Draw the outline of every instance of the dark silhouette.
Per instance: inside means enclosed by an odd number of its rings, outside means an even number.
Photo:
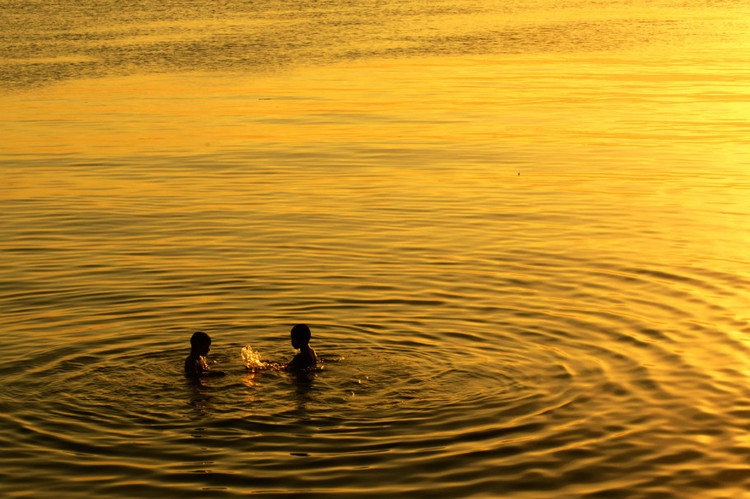
[[[301,351],[286,365],[286,369],[290,371],[298,371],[308,369],[316,366],[318,360],[315,351],[308,345],[311,338],[311,332],[308,326],[304,324],[297,324],[290,330],[292,347]]]
[[[199,331],[193,334],[190,340],[191,346],[191,351],[185,361],[185,375],[192,378],[198,378],[208,376],[223,376],[225,373],[221,371],[214,371],[210,370],[205,358],[210,349],[211,339],[208,334]]]

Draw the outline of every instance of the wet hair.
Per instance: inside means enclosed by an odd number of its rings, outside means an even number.
[[[305,343],[309,342],[311,338],[311,332],[309,328],[306,324],[296,324],[291,330],[291,335],[293,338],[297,338],[301,340]]]
[[[192,336],[190,340],[191,345],[192,349],[202,345],[211,345],[211,339],[209,335],[204,332],[200,331],[199,332],[195,332]]]

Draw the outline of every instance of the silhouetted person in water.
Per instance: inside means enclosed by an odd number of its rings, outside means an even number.
[[[219,371],[213,371],[209,369],[205,358],[210,349],[211,339],[209,335],[203,332],[195,332],[190,339],[191,347],[191,351],[185,362],[185,372],[186,376],[194,378],[209,376],[222,376],[226,373]]]
[[[297,324],[290,330],[292,347],[301,351],[286,365],[286,369],[290,371],[297,371],[307,369],[315,366],[318,360],[315,351],[309,345],[311,334],[309,327],[304,324]]]

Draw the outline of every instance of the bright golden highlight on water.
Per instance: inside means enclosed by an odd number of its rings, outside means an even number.
[[[666,140],[678,152],[704,154],[709,147],[712,154],[733,162],[746,160],[743,123],[750,112],[746,89],[736,75],[727,76],[727,64],[712,59],[696,60],[692,67],[666,56],[653,60],[639,53],[629,53],[616,60],[599,56],[520,56],[423,59],[418,62],[385,60],[368,63],[288,71],[272,76],[177,74],[78,81],[41,90],[33,102],[12,93],[2,99],[7,118],[7,154],[72,154],[93,157],[157,153],[194,154],[291,142],[340,146],[347,143],[426,144],[453,142],[500,150],[520,144],[561,147],[581,151],[588,147],[632,150],[640,147],[647,162],[654,154],[664,154]]]

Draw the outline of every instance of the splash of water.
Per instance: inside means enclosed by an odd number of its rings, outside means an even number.
[[[243,362],[248,369],[254,370],[258,369],[262,369],[266,367],[265,363],[261,361],[261,357],[260,352],[256,351],[255,352],[249,344],[241,349],[241,354]]]

